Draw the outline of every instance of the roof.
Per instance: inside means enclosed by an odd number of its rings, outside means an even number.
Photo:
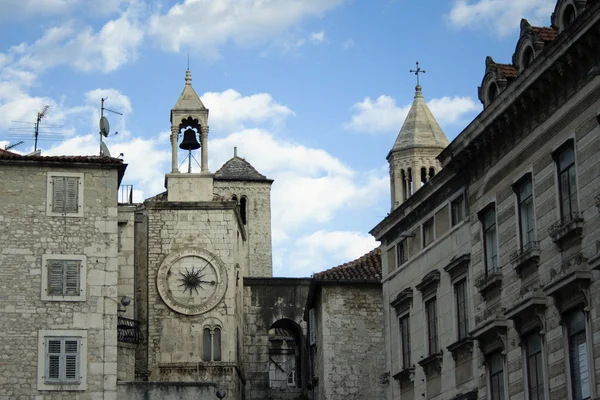
[[[186,72],[185,85],[183,90],[172,111],[179,110],[207,110],[192,86],[192,79],[190,70],[188,69]]]
[[[381,256],[381,249],[378,247],[357,259],[322,272],[314,274],[312,277],[318,281],[329,280],[358,281],[369,281],[380,282],[382,277]]]
[[[1,149],[0,150],[0,155],[5,155],[3,154],[11,155],[15,155],[18,153],[14,153],[7,150]]]
[[[402,127],[393,146],[392,151],[419,147],[444,149],[449,143],[449,142],[424,100],[420,85],[417,85],[413,103]]]
[[[0,151],[0,160],[29,161],[57,163],[78,163],[101,164],[114,165],[118,166],[123,165],[123,160],[116,158],[101,156],[38,156],[40,155],[32,156],[22,155],[5,151]]]
[[[249,162],[235,154],[234,157],[227,161],[220,169],[215,172],[214,177],[215,180],[237,181],[250,181],[273,182],[264,175],[260,174]]]
[[[511,64],[506,64],[496,63],[496,65],[499,71],[502,75],[508,79],[512,79],[516,78],[518,74],[518,69],[517,71],[516,67]]]
[[[539,39],[545,42],[549,42],[554,40],[557,36],[559,32],[555,29],[547,27],[539,27],[531,26],[529,29],[533,32],[537,34],[538,34]]]

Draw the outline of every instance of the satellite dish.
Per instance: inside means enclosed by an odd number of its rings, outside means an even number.
[[[111,157],[111,155],[105,143],[103,142],[100,143],[101,149],[101,156],[110,157]]]
[[[105,137],[107,137],[108,136],[110,132],[110,128],[109,123],[106,117],[104,116],[102,116],[99,123],[100,130],[100,134],[101,134]]]

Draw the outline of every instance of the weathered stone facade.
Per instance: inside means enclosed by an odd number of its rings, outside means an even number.
[[[4,185],[0,205],[0,263],[2,295],[0,318],[3,342],[0,370],[0,398],[15,399],[67,399],[100,397],[116,399],[117,363],[117,292],[118,270],[117,241],[117,187],[124,168],[120,160],[101,160],[91,157],[28,157],[0,155],[0,179]],[[77,384],[62,384],[46,383],[50,378],[45,359],[47,354],[46,337],[77,337],[81,365],[77,372]],[[48,289],[41,283],[49,278],[48,265],[42,261],[61,258],[80,259],[79,285],[81,296],[43,299]],[[80,187],[78,201],[79,211],[61,215],[48,215],[52,200],[50,173],[78,177]]]

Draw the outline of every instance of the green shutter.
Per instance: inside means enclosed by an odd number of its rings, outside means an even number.
[[[80,269],[80,263],[77,261],[66,261],[65,264],[64,295],[73,296],[79,295]]]
[[[66,177],[66,196],[64,212],[67,213],[78,213],[78,202],[79,182],[79,178],[75,177]]]
[[[64,275],[63,268],[63,262],[59,260],[50,260],[47,267],[48,271],[48,295],[63,295],[63,279]]]
[[[52,181],[53,189],[53,195],[52,212],[64,212],[66,201],[66,183],[64,177],[53,177]]]

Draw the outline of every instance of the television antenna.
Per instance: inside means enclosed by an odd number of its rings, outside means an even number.
[[[100,156],[104,156],[111,157],[110,153],[106,145],[103,141],[103,138],[107,138],[110,133],[110,125],[108,119],[104,115],[104,111],[110,112],[122,116],[123,114],[117,111],[109,109],[104,107],[104,103],[108,96],[101,99],[101,112],[99,124],[100,151]],[[116,131],[113,135],[114,136],[118,134]]]
[[[5,145],[4,150],[9,150],[17,147],[25,143],[25,142],[21,140],[22,141],[14,142],[16,143],[11,143],[7,145]]]
[[[38,141],[46,138],[46,134],[49,136],[48,140],[62,140],[63,133],[59,132],[54,132],[42,131],[47,128],[60,128],[60,125],[49,125],[41,123],[43,119],[47,117],[50,106],[46,104],[41,111],[37,112],[37,114],[35,122],[25,121],[11,121],[22,124],[29,124],[33,125],[34,141],[34,151],[37,151]],[[9,131],[20,132],[31,132],[32,127],[23,126],[19,126],[14,128],[10,128]],[[10,138],[22,141],[22,135],[15,135],[10,137]]]

